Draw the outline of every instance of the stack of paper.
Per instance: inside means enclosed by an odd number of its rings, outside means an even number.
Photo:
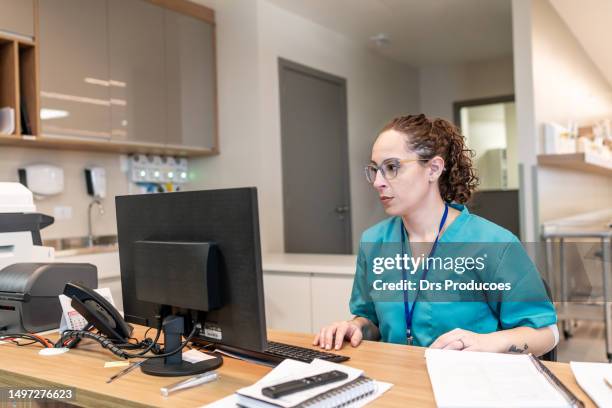
[[[245,407],[256,407],[260,408],[277,407],[289,408],[298,406],[309,400],[308,407],[314,398],[331,394],[330,391],[334,391],[332,398],[327,398],[323,406],[330,407],[340,406],[355,407],[360,407],[377,398],[389,389],[393,384],[376,381],[363,377],[363,371],[348,366],[317,359],[310,364],[288,359],[280,364],[255,384],[241,389],[235,394],[218,401],[207,406],[209,408],[234,407],[238,404]],[[347,379],[274,399],[265,396],[260,392],[264,387],[319,374],[337,369],[347,374]],[[361,378],[368,382],[366,387],[350,388],[350,384]],[[350,400],[354,400],[351,404],[346,404]],[[318,403],[311,406],[320,406]]]
[[[486,407],[539,407],[553,408],[569,407],[568,401],[559,392],[538,370],[527,355],[428,349],[425,354],[428,372],[430,377],[436,402],[438,407],[467,407],[471,408]]]

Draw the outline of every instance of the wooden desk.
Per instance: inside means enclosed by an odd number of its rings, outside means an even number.
[[[78,348],[59,356],[43,357],[37,354],[41,346],[18,347],[8,344],[0,345],[0,386],[49,387],[74,387],[76,391],[76,404],[83,406],[108,407],[198,407],[231,394],[239,388],[252,384],[269,372],[270,368],[228,358],[224,358],[224,364],[219,370],[220,380],[188,390],[178,392],[165,399],[160,395],[160,388],[181,378],[147,376],[136,370],[107,385],[106,379],[123,368],[103,368],[103,362],[117,360],[112,354],[91,341],[83,341]],[[436,407],[425,362],[423,348],[373,342],[365,342],[357,348],[347,347],[337,353],[352,357],[346,364],[365,370],[367,375],[379,380],[394,383],[392,389],[375,401],[371,406],[384,407]],[[576,383],[568,363],[547,363],[548,367],[580,398],[590,407],[595,406]],[[269,336],[271,340],[309,347],[312,341],[312,335],[270,331]],[[143,328],[137,327],[136,338],[142,338]]]

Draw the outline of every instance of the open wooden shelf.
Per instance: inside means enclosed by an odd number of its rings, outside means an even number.
[[[27,135],[18,136],[14,135],[6,135],[0,134],[0,146],[9,146],[79,151],[92,151],[129,154],[134,153],[162,155],[191,157],[216,155],[220,152],[214,149],[199,148],[178,146],[167,146],[159,144],[134,143],[126,142],[65,139]]]
[[[207,143],[195,143],[183,146],[184,140],[167,138],[167,143],[156,143],[140,140],[101,140],[73,137],[68,135],[58,136],[44,132],[41,125],[40,112],[42,105],[40,100],[39,55],[40,48],[39,5],[38,0],[34,0],[34,24],[33,35],[20,35],[12,30],[0,32],[0,107],[11,107],[15,112],[15,131],[11,134],[0,134],[0,146],[12,146],[16,147],[118,153],[136,153],[193,157],[215,155],[219,154],[217,134],[212,147],[207,147]],[[201,20],[212,26],[212,45],[214,51],[214,11],[203,6],[194,4],[187,0],[146,0],[154,5]],[[216,84],[215,82],[214,107],[216,113]],[[212,57],[213,67],[216,62],[214,53]],[[44,46],[49,47],[49,42]]]
[[[28,43],[20,42],[18,44],[19,87],[20,114],[26,116],[29,129],[21,129],[21,134],[39,134],[39,101],[36,76],[37,69],[36,56],[36,50],[35,46]]]
[[[586,153],[573,153],[571,154],[554,154],[538,155],[538,164],[544,166],[549,166],[575,170],[610,176],[612,176],[612,159],[606,159],[600,156]]]
[[[0,108],[5,107],[13,108],[15,112],[15,132],[11,135],[4,135],[3,138],[8,137],[18,141],[24,130],[28,133],[39,133],[39,99],[37,85],[37,78],[36,45],[32,41],[0,35]],[[25,107],[25,112],[30,129],[23,129],[21,117],[22,107]]]
[[[0,108],[9,107],[15,110],[17,109],[17,97],[18,93],[17,86],[18,75],[17,70],[17,46],[15,41],[0,37]],[[15,133],[17,133],[17,121],[16,126]]]

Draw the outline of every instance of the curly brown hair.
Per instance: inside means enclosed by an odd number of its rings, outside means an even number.
[[[437,156],[441,157],[444,161],[445,167],[438,181],[441,195],[446,202],[455,202],[463,204],[468,202],[478,183],[478,178],[472,165],[472,159],[474,152],[466,147],[465,140],[458,127],[446,120],[439,118],[432,120],[422,114],[396,117],[384,126],[380,133],[391,129],[399,132],[406,136],[407,147],[409,151],[416,153],[420,159],[429,160]]]

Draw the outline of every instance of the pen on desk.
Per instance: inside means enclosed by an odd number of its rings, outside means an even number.
[[[107,381],[107,383],[110,383],[116,379],[128,373],[141,365],[146,360],[142,360],[140,361],[135,363],[131,363],[129,366],[117,373],[110,377]]]
[[[210,382],[215,380],[219,377],[216,371],[210,371],[185,380],[160,388],[161,393],[163,397],[168,397],[170,393],[180,390],[190,388]]]

